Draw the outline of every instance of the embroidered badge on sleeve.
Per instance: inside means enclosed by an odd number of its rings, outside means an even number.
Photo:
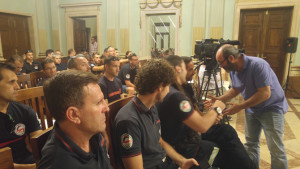
[[[130,149],[132,147],[133,143],[133,141],[132,136],[126,133],[122,134],[121,138],[121,142],[122,146],[126,149]]]

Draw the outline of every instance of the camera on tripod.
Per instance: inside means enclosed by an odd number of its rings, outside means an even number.
[[[204,61],[204,65],[206,65],[206,70],[209,71],[216,69],[218,66],[218,64],[216,60],[216,53],[217,51],[222,45],[227,44],[235,45],[239,45],[241,43],[237,40],[225,40],[221,38],[222,39],[210,39],[196,40],[195,49],[195,53],[194,58],[195,58],[199,60]]]

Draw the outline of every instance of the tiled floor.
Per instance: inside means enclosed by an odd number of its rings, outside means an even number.
[[[290,106],[288,111],[285,115],[284,141],[285,147],[286,148],[288,161],[289,169],[300,169],[300,99],[288,99],[289,106]],[[244,126],[244,111],[239,113],[232,116],[232,121],[230,121],[230,125],[232,125],[236,130],[237,131],[242,142],[245,143]],[[261,156],[260,169],[270,169],[270,154],[268,150],[264,134],[262,133],[260,148],[261,146],[261,152],[260,150]]]

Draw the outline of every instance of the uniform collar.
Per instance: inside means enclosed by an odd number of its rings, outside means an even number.
[[[90,140],[90,142],[91,152],[88,153],[84,151],[69,137],[61,130],[56,122],[54,126],[55,134],[58,139],[62,142],[65,147],[71,151],[76,154],[81,158],[87,160],[89,160],[93,158],[96,158],[97,150],[99,149],[99,144],[101,144],[99,140],[99,134],[94,135]],[[93,153],[94,151],[95,153]]]
[[[141,113],[151,113],[152,108],[153,110],[153,106],[149,109],[147,108],[137,96],[136,95],[133,99],[133,101],[138,109]]]

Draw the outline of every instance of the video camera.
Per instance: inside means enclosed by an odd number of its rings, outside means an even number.
[[[194,58],[198,59],[199,60],[204,61],[204,63],[206,66],[206,70],[210,71],[216,69],[218,66],[218,64],[216,60],[216,53],[217,51],[222,45],[227,44],[235,45],[239,45],[241,43],[237,40],[225,40],[221,38],[222,39],[206,39],[200,40],[202,41],[197,40],[195,46],[195,53]]]

